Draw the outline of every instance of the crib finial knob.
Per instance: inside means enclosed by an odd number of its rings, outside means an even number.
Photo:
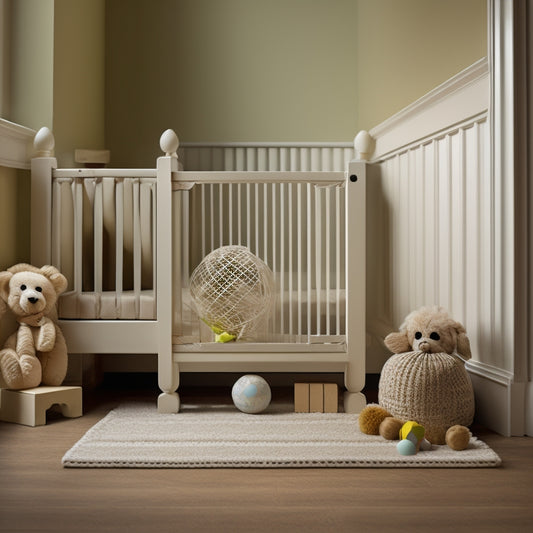
[[[36,152],[36,157],[52,157],[55,145],[55,141],[54,136],[51,130],[46,127],[42,127],[35,135],[33,144]]]
[[[171,129],[167,129],[161,136],[160,141],[160,146],[162,150],[166,156],[177,157],[177,150],[179,146],[179,141],[178,137],[175,132]]]
[[[358,155],[359,159],[364,160],[368,160],[373,150],[373,140],[369,133],[365,130],[361,130],[354,139],[354,147]]]

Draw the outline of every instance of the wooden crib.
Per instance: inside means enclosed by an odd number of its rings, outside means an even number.
[[[59,319],[70,353],[158,354],[159,412],[179,412],[179,372],[345,372],[344,411],[359,412],[366,403],[362,390],[365,380],[365,197],[366,162],[355,160],[348,163],[345,172],[199,172],[178,170],[178,138],[171,129],[162,134],[160,144],[164,154],[153,169],[59,169],[52,153],[54,142],[52,133],[44,127],[35,136],[36,157],[32,159],[31,263],[56,265],[69,279],[69,287],[58,303]],[[224,343],[214,343],[214,335],[197,316],[189,292],[189,276],[205,255],[218,247],[233,244],[243,245],[269,265],[275,277],[275,298],[263,331],[254,339]]]

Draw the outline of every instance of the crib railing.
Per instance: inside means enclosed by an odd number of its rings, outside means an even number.
[[[155,319],[154,287],[155,283],[155,270],[153,266],[155,255],[156,178],[154,169],[132,171],[96,169],[53,170],[52,260],[71,282],[69,290],[60,300],[59,313],[62,318],[125,319]]]
[[[345,331],[346,258],[345,177],[344,172],[266,172],[214,173],[179,172],[175,178],[174,187],[180,190],[176,202],[181,208],[180,233],[182,254],[174,260],[179,263],[181,291],[176,296],[177,318],[175,328],[178,344],[210,340],[211,334],[198,320],[187,296],[189,274],[207,254],[220,246],[237,244],[246,246],[273,270],[276,283],[275,301],[263,334],[270,342],[343,343]],[[197,184],[189,190],[190,180]]]
[[[168,130],[161,137],[161,148],[166,155],[158,158],[156,168],[149,169],[57,169],[57,160],[53,157],[54,137],[47,128],[42,128],[35,137],[34,144],[37,154],[32,160],[31,262],[36,265],[53,264],[66,274],[70,284],[67,291],[59,300],[59,316],[70,353],[156,353],[167,360],[171,359],[172,313],[172,294],[168,289],[172,284],[171,175],[178,167],[176,152],[178,140],[174,132]],[[174,378],[163,378],[162,387],[174,387]]]

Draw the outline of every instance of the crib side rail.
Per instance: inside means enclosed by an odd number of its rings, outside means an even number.
[[[63,296],[61,309],[63,318],[104,319],[156,319],[157,291],[156,259],[158,248],[169,249],[171,240],[169,235],[171,176],[178,166],[175,153],[167,153],[158,159],[156,168],[138,169],[123,169],[57,168],[57,162],[53,155],[54,141],[53,134],[46,128],[42,128],[35,137],[36,156],[32,160],[32,173],[31,262],[38,265],[53,264],[65,273],[69,280],[69,293]],[[163,244],[156,244],[157,234],[168,240]]]
[[[318,186],[326,186],[343,185],[345,177],[345,172],[299,171],[198,171],[181,171],[173,174],[173,190],[190,189],[194,184],[239,184],[262,183],[308,183]]]

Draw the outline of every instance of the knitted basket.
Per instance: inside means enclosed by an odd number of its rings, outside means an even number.
[[[444,353],[407,352],[393,355],[383,366],[379,384],[379,404],[394,416],[405,421],[414,420],[425,427],[427,439],[434,444],[444,444],[446,429],[457,424],[468,426],[472,423],[475,409],[473,387],[463,362],[454,356]]]

